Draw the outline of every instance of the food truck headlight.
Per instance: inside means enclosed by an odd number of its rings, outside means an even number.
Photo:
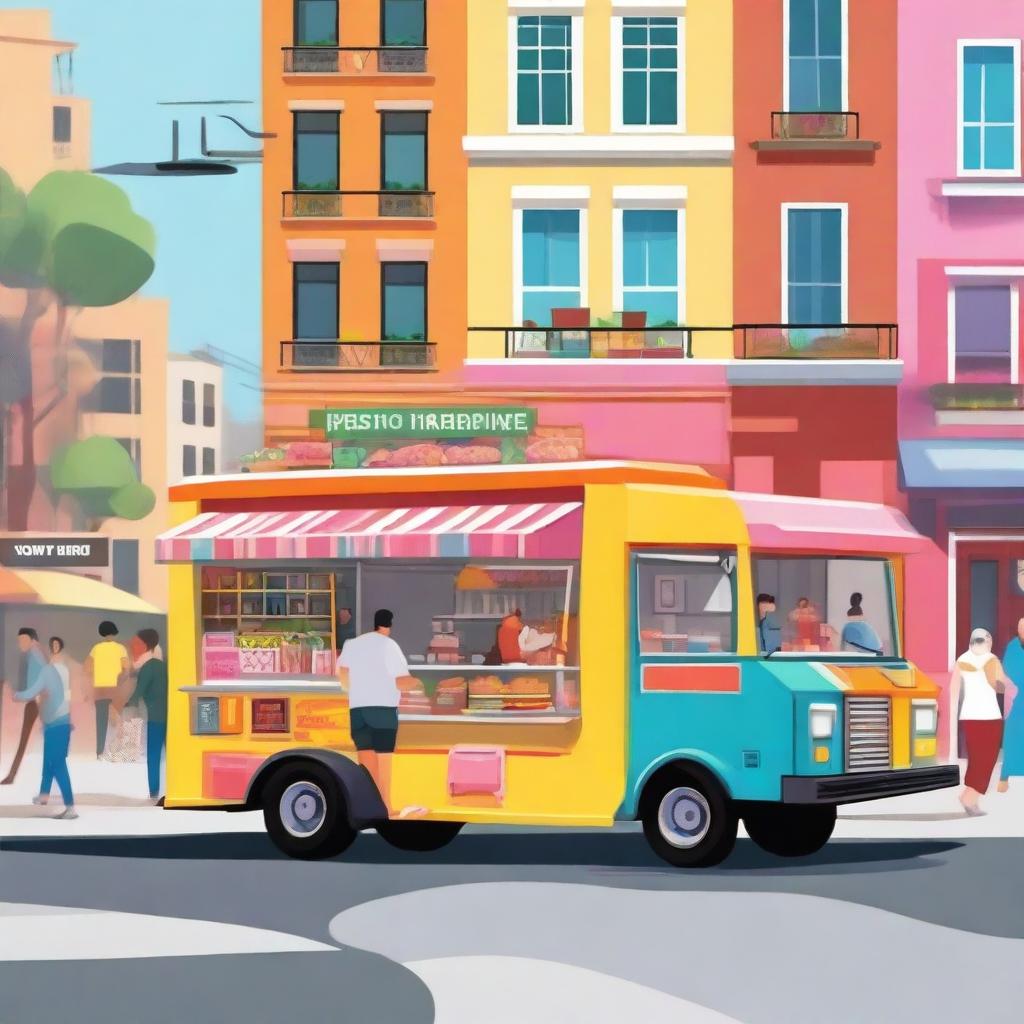
[[[809,708],[809,727],[811,739],[828,739],[832,737],[834,730],[837,712],[835,705],[827,704],[812,704]]]
[[[922,700],[913,702],[913,725],[915,734],[934,734],[937,730],[937,702],[932,700]]]

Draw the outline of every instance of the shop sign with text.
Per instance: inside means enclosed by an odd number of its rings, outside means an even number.
[[[0,538],[0,565],[11,568],[57,568],[104,567],[109,564],[109,539],[104,537],[38,537],[26,536],[14,538],[10,537]]]
[[[380,408],[330,409],[311,416],[311,426],[322,415],[326,437],[330,440],[397,440],[527,436],[535,429],[537,417],[536,409],[520,407],[488,406],[489,407]]]

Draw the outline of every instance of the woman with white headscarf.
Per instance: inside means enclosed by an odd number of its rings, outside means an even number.
[[[1003,729],[1002,713],[997,698],[997,691],[1005,686],[1005,675],[1000,661],[992,652],[993,637],[986,629],[977,628],[972,631],[968,650],[958,658],[951,680],[951,709],[960,704],[958,718],[963,731],[967,749],[967,766],[960,800],[966,812],[972,816],[983,813],[978,806],[979,796],[987,791],[1000,749]]]

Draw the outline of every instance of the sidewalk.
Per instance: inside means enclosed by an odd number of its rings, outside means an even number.
[[[145,836],[263,831],[262,814],[165,810],[148,802],[145,763],[115,764],[74,757],[69,764],[80,818],[75,821],[51,820],[63,808],[56,787],[48,808],[31,805],[40,778],[40,756],[28,755],[14,785],[0,787],[0,838],[39,836],[105,836],[132,835]],[[996,792],[994,784],[982,801],[985,816],[966,817],[958,803],[957,788],[840,807],[835,839],[1024,838],[1024,779],[1015,779],[1006,795]]]

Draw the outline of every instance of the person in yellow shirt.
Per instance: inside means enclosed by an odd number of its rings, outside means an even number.
[[[97,759],[101,758],[105,750],[110,708],[119,683],[128,671],[129,660],[126,648],[117,640],[118,628],[113,622],[105,620],[99,624],[98,632],[101,639],[91,650],[85,664],[86,676],[92,680],[96,713],[96,747]]]

